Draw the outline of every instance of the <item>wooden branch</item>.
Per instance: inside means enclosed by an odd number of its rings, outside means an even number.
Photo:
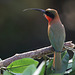
[[[4,60],[0,61],[0,67],[6,67],[11,63],[16,60],[24,58],[29,58],[27,57],[32,58],[40,58],[46,55],[52,54],[54,51],[52,47],[53,46],[49,46],[47,47],[42,48],[35,50],[31,51],[19,54],[15,54],[15,55]],[[64,45],[63,51],[67,48],[74,48],[75,45],[71,42],[73,41],[67,41],[69,42],[65,42]]]

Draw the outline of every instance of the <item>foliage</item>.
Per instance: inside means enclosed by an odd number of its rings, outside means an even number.
[[[22,58],[24,59],[17,60],[11,63],[7,68],[9,71],[16,73],[22,73],[25,69],[29,67],[29,66],[34,64],[35,67],[37,67],[38,63],[38,61],[34,60],[31,58]]]
[[[8,66],[6,71],[4,71],[3,75],[46,75],[44,74],[49,75],[64,75],[65,73],[65,75],[69,74],[70,75],[74,75],[75,73],[75,51],[73,57],[73,58],[69,60],[69,55],[67,51],[63,52],[61,56],[62,62],[62,69],[58,72],[60,73],[55,73],[55,70],[53,68],[53,59],[49,59],[45,61],[43,61],[37,68],[37,66],[39,62],[31,58],[25,58],[18,60],[17,60],[13,62]],[[58,65],[59,67],[59,64]]]

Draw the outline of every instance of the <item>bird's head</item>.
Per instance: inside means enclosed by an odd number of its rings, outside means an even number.
[[[51,9],[49,8],[45,10],[41,9],[33,8],[28,8],[30,9],[26,9],[22,11],[33,10],[34,10],[42,12],[47,20],[48,20],[49,23],[55,19],[55,18],[59,17],[57,11],[55,9]]]
[[[49,23],[57,17],[58,17],[58,14],[56,10],[54,9],[48,9],[50,8],[46,9],[44,14],[46,19],[47,19]]]

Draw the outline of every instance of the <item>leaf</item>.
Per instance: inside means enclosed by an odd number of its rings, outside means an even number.
[[[65,55],[67,52],[67,51],[63,52],[61,54],[61,59],[63,59]]]
[[[47,67],[47,72],[46,70],[47,75],[63,75],[65,72],[67,68],[69,59],[69,55],[67,51],[66,51],[64,52],[63,52],[61,56],[62,60],[62,69],[58,72],[60,73],[55,73],[55,71],[51,69],[53,63],[53,59],[52,61],[49,62],[51,63],[47,62],[49,63]],[[58,66],[59,66],[59,65],[58,64]]]
[[[40,63],[44,65],[43,66],[39,75],[44,75],[45,71],[45,63],[43,64],[44,63]]]
[[[72,69],[71,69],[67,71],[66,70],[65,74],[70,74],[72,71]]]
[[[44,75],[45,67],[45,61],[43,61],[34,73],[33,75]]]
[[[25,71],[21,74],[24,75],[31,75],[35,72],[36,68],[34,64],[29,66],[24,70]]]
[[[65,52],[63,52],[61,56],[62,60],[62,69],[58,72],[60,73],[56,73],[54,72],[56,71],[52,70],[51,66],[52,68],[53,61],[52,59],[49,63],[48,61],[47,72],[46,70],[47,75],[63,75],[65,72],[67,68],[69,59],[69,55],[66,50]],[[59,66],[59,65],[58,64],[58,66]]]
[[[72,63],[68,63],[68,65],[67,69],[73,68],[72,67]]]
[[[3,74],[4,75],[15,75],[11,73],[6,70]]]
[[[53,65],[52,67],[53,63],[53,58],[51,61],[47,61],[47,68],[46,75],[64,75],[60,73],[55,73],[55,70],[52,69]]]
[[[68,65],[69,57],[69,55],[67,51],[66,51],[62,53],[61,56],[62,62],[62,66],[61,70],[58,71],[58,74],[56,73],[54,74],[61,75],[63,75],[67,69]],[[58,66],[59,66],[59,65],[58,64]],[[60,74],[60,73],[61,73],[62,74]]]
[[[68,73],[72,72],[72,65],[73,59],[70,59],[68,63],[67,72],[66,70],[65,74],[70,74]]]
[[[64,73],[66,74],[67,73],[70,75],[74,75],[75,73],[75,52],[74,55],[72,59],[68,61],[70,62],[69,63],[67,69],[70,69]]]
[[[72,67],[72,71],[75,71],[75,51],[74,53],[73,60]]]
[[[34,64],[36,68],[38,64],[38,61],[35,60],[31,58],[22,58],[24,59],[17,60],[11,63],[7,68],[8,70],[14,73],[21,73],[29,66],[33,64]]]
[[[50,75],[54,73],[54,70],[52,70],[53,60],[49,61],[47,61],[47,68],[46,75]]]
[[[62,66],[61,73],[65,73],[66,69],[67,70],[69,58],[69,55],[67,51],[65,51],[65,55],[63,55],[62,62]]]

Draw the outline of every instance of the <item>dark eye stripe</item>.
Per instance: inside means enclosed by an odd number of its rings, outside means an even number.
[[[53,20],[55,16],[53,16],[55,15],[48,11],[45,12],[46,15],[51,17]]]

